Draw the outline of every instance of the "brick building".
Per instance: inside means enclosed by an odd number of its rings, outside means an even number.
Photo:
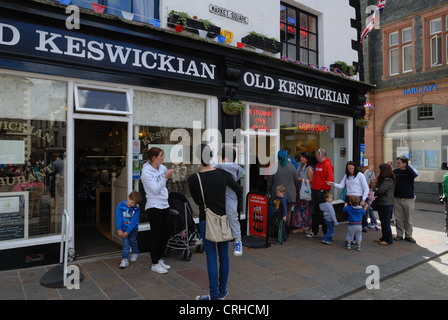
[[[373,30],[364,42],[365,68],[366,82],[374,84],[375,88],[368,94],[368,100],[375,107],[366,111],[370,124],[365,134],[366,152],[366,159],[377,166],[384,161],[391,160],[395,162],[396,156],[405,155],[411,159],[413,166],[419,170],[420,176],[416,179],[415,188],[417,199],[421,201],[436,202],[442,177],[447,170],[448,142],[448,1],[415,1],[405,0],[400,2],[388,1],[378,23],[379,28]],[[377,1],[361,1],[363,19],[367,19],[371,12],[371,8],[377,6]]]

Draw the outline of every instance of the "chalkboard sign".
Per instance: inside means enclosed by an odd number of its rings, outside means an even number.
[[[19,239],[24,239],[28,238],[28,192],[9,192],[0,194],[0,241]]]

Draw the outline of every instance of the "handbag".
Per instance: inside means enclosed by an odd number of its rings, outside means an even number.
[[[220,216],[214,213],[211,209],[207,208],[205,201],[201,180],[199,173],[197,173],[198,178],[201,191],[202,198],[204,203],[204,209],[206,218],[206,222],[205,235],[206,240],[213,242],[220,242],[229,241],[233,239],[232,234],[227,215]]]
[[[299,195],[301,200],[307,201],[311,201],[311,188],[310,184],[308,180],[303,180],[301,186]]]
[[[378,211],[379,206],[378,204],[378,200],[377,202],[378,196],[370,205],[370,206],[373,210]]]

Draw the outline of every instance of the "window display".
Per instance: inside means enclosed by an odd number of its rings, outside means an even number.
[[[64,159],[66,143],[66,112],[67,86],[65,82],[53,81],[24,77],[1,75],[0,80],[0,108],[2,116],[0,120],[0,201],[1,205],[0,214],[0,241],[22,239],[60,233],[62,212],[65,208],[65,189],[64,173],[65,163]]]
[[[206,101],[203,99],[140,91],[134,91],[134,140],[140,140],[141,152],[142,156],[140,161],[134,161],[134,166],[141,166],[146,160],[146,153],[152,147],[158,147],[164,151],[164,165],[168,168],[175,168],[176,171],[168,182],[167,186],[170,192],[177,192],[182,190],[189,199],[190,197],[187,181],[188,176],[199,171],[200,167],[194,160],[193,140],[195,132],[200,132],[200,137],[206,128],[205,119],[205,111]],[[140,217],[140,222],[147,222],[148,218],[142,209]],[[198,217],[197,206],[193,206],[193,216]],[[140,181],[138,190],[144,194],[144,188]],[[144,208],[146,201],[145,197],[140,207]],[[162,112],[154,110],[160,110],[162,105]],[[192,128],[198,128],[198,131]],[[194,203],[191,199],[190,203]]]
[[[348,119],[325,115],[303,113],[285,110],[280,110],[280,148],[291,150],[290,156],[294,157],[300,153],[305,152],[309,154],[314,162],[316,161],[315,155],[319,148],[324,148],[334,167],[334,180],[339,182],[345,173],[345,167],[348,160],[353,160],[347,157],[347,150],[351,149],[349,142],[349,123]],[[334,194],[334,199],[338,199],[341,192],[341,190],[333,188]],[[359,164],[359,159],[356,159]]]

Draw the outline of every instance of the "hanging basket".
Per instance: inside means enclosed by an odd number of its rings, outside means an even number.
[[[235,101],[229,100],[221,103],[222,109],[225,114],[228,115],[234,116],[240,114],[244,109],[243,105],[242,105],[241,101]]]
[[[368,128],[369,124],[369,120],[362,118],[358,118],[360,119],[355,119],[355,124],[357,127],[364,128]]]

